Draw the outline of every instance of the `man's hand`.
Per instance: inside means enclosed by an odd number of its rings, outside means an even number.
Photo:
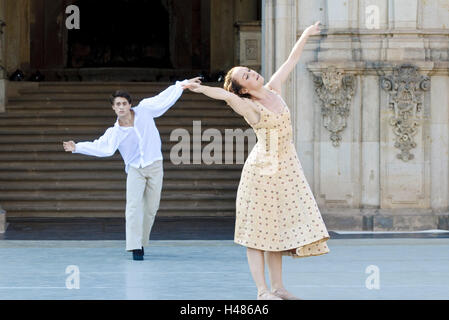
[[[187,81],[186,83],[182,85],[183,90],[184,89],[189,88],[189,85],[192,84],[201,84],[201,77],[194,77],[196,78],[192,78],[188,80]]]
[[[76,148],[75,143],[74,141],[69,141],[67,142],[63,142],[63,146],[65,151],[67,152],[71,152],[75,151]]]

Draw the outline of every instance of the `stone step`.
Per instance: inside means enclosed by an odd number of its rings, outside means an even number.
[[[105,165],[109,163],[104,161],[115,161],[114,168],[123,166],[123,161],[120,155],[116,153],[114,156],[105,158],[87,156],[79,154],[74,154],[66,152],[57,152],[53,153],[45,152],[31,152],[12,153],[4,152],[0,152],[0,163],[9,162],[20,162],[24,164],[32,162],[51,162],[56,163],[57,161],[64,162],[73,162],[88,163],[94,161],[98,163],[98,165]],[[232,156],[233,161],[229,160],[228,159],[226,164],[226,155],[224,151],[222,152],[221,159],[216,158],[212,165],[208,159],[206,162],[204,158],[201,162],[201,166],[220,165],[220,166],[227,165],[242,165],[247,157],[248,153],[245,149],[242,154],[243,159],[234,154]],[[177,170],[173,166],[193,166],[194,161],[192,152],[190,153],[189,162],[185,162],[185,164],[181,164],[171,165],[171,162],[175,163],[179,162],[178,158],[171,160],[170,154],[169,150],[165,153],[163,153],[165,170]],[[188,169],[184,167],[180,169]]]
[[[104,127],[106,123],[114,123],[116,119],[109,117],[91,117],[84,115],[85,116],[80,116],[68,118],[54,118],[50,117],[32,118],[0,118],[0,127],[4,128],[7,127],[17,127],[40,126],[55,126],[59,127],[64,126],[68,127],[75,126],[91,126]],[[201,124],[205,126],[214,126],[223,125],[224,121],[228,126],[244,126],[246,122],[243,118],[215,116],[216,117],[205,117],[201,120]],[[197,119],[193,119],[182,117],[178,118],[170,117],[162,117],[157,119],[156,125],[167,126],[169,125],[174,126],[192,126],[192,123]]]
[[[110,104],[109,99],[111,95],[115,90],[109,90],[102,93],[93,92],[85,93],[74,93],[70,92],[66,93],[47,93],[43,92],[31,94],[12,96],[8,98],[8,101],[16,104],[29,102],[33,101],[37,103],[50,102],[71,102],[76,101],[81,104],[85,102],[93,102],[106,104]],[[194,93],[188,93],[184,91],[179,100],[190,101],[212,101],[214,100],[202,94]],[[132,99],[132,104],[137,104],[140,100],[156,96],[160,92],[144,93],[145,92],[137,93],[129,92]]]
[[[81,211],[47,210],[41,210],[27,211],[20,208],[18,210],[13,208],[8,208],[8,218],[18,218],[22,219],[27,218],[120,218],[125,219],[124,209],[118,208],[103,210],[90,210],[93,208],[88,208]],[[190,209],[186,208],[182,210],[176,207],[170,208],[159,209],[157,213],[157,217],[172,217],[178,219],[196,217],[235,217],[235,208],[223,209],[211,206],[210,209],[204,208],[199,209],[195,208]]]
[[[160,82],[156,83],[152,82],[78,82],[60,82],[44,81],[46,82],[34,83],[28,83],[16,84],[17,91],[21,94],[46,93],[52,94],[57,93],[99,93],[97,94],[105,93],[109,93],[119,89],[127,91],[131,93],[140,93],[144,94],[148,93],[153,94],[157,94],[175,83],[176,82]],[[222,87],[223,83],[211,82],[203,82],[204,85],[216,87]],[[185,89],[184,94],[194,95],[194,93]]]
[[[22,88],[18,89],[18,93],[21,95],[31,96],[44,94],[53,96],[58,95],[99,95],[103,96],[111,94],[117,90],[122,90],[126,91],[131,95],[140,95],[155,96],[173,84],[171,83],[150,86],[143,84],[141,86],[131,85],[128,83],[119,84],[106,86],[101,84],[89,83],[89,85],[79,86],[68,85],[64,86],[46,85],[43,84],[37,87]],[[194,93],[189,91],[184,91],[183,95],[194,95]]]
[[[61,137],[54,137],[54,141],[49,141],[48,137],[46,137],[48,142],[36,141],[28,141],[34,138],[33,136],[23,136],[28,138],[21,141],[11,139],[8,144],[5,137],[0,137],[0,158],[3,156],[13,155],[15,153],[29,153],[33,152],[44,153],[50,152],[54,155],[63,151],[63,141],[73,140],[74,142],[93,141],[99,137],[85,137],[85,139],[80,139],[80,136],[73,136]],[[234,153],[236,147],[234,142],[238,139],[245,142],[244,150],[248,150],[248,139],[241,134],[236,136],[226,135],[221,135],[221,147],[224,152],[226,148],[226,144],[231,145],[233,142]],[[181,143],[174,135],[172,142],[169,137],[161,137],[162,142],[161,151],[169,153],[175,145]],[[190,137],[190,149],[192,150],[193,146],[191,145],[194,143],[200,145],[202,149],[213,142],[215,146],[219,141],[202,141],[200,136],[196,135]],[[15,142],[11,146],[11,141]],[[72,155],[77,156],[77,153]]]
[[[109,103],[109,95],[117,89],[124,89],[132,95],[134,104],[145,98],[156,95],[171,84],[165,83],[53,83],[13,83],[7,112],[0,115],[0,202],[10,217],[124,217],[126,193],[126,175],[123,162],[118,152],[111,157],[100,158],[63,152],[62,141],[93,141],[103,134],[107,128],[114,125],[116,117]],[[199,141],[202,149],[212,141],[201,141],[205,130],[216,129],[222,134],[223,162],[226,149],[226,142],[234,142],[235,137],[224,132],[230,128],[237,136],[242,137],[245,130],[254,135],[247,122],[222,101],[217,101],[200,94],[196,94],[186,90],[176,104],[155,122],[161,136],[164,161],[164,184],[158,216],[235,216],[235,200],[243,163],[221,164],[174,164],[169,160],[173,146],[178,144],[178,134],[173,135],[174,142],[169,139],[177,129],[185,129],[190,136],[190,141]],[[193,121],[201,123],[201,132],[193,136]],[[249,147],[245,138],[245,151]]]
[[[30,101],[10,101],[6,107],[6,115],[17,110],[28,110],[34,112],[41,110],[64,110],[69,109],[84,110],[88,112],[92,110],[108,110],[113,111],[108,99],[105,99],[100,102],[96,101],[82,101],[84,102],[76,101],[47,101],[41,102],[30,99]],[[176,110],[180,109],[184,110],[195,110],[199,109],[203,110],[210,109],[227,110],[234,111],[227,104],[221,101],[210,99],[196,100],[192,99],[180,98],[167,112],[173,109]],[[135,100],[132,104],[133,107],[138,105],[139,100]]]
[[[77,142],[80,141],[92,141],[103,135],[107,127],[102,127],[89,130],[75,130],[68,132],[65,129],[57,128],[51,131],[36,129],[35,131],[25,129],[19,132],[17,131],[9,132],[6,130],[0,130],[3,134],[0,133],[0,152],[2,147],[1,145],[14,143],[15,145],[26,144],[30,147],[33,145],[42,144],[47,144],[51,147],[53,145],[60,145],[64,141],[73,140]],[[234,128],[221,128],[221,130],[217,128],[221,134],[222,142],[230,141],[237,138],[235,137],[244,138],[247,136],[253,136],[254,140],[256,137],[254,131],[250,128],[242,128],[236,127]],[[174,130],[179,129],[179,127],[174,127],[170,128],[166,127],[165,129],[159,129],[161,139],[163,148],[165,144],[176,144],[179,140],[174,134]],[[207,144],[211,141],[202,141],[202,137],[205,130],[201,124],[201,133],[193,135],[192,127],[185,127],[181,129],[188,130],[191,141],[200,141]],[[173,141],[171,141],[170,137],[173,133]],[[49,151],[53,150],[57,150],[55,146],[54,149],[49,149]],[[235,130],[226,132],[227,129]]]
[[[38,201],[14,201],[4,200],[2,202],[2,206],[8,213],[8,217],[14,211],[18,211],[37,212],[42,211],[65,212],[77,212],[82,213],[86,211],[113,211],[120,212],[124,216],[125,201],[119,200],[85,200],[81,201],[75,200],[70,200],[54,201],[50,200]],[[210,211],[235,210],[235,199],[225,200],[220,199],[218,200],[209,200],[185,201],[167,200],[160,203],[159,211],[170,210],[175,210],[182,214],[187,211]]]
[[[0,181],[64,181],[68,180],[73,181],[89,181],[114,180],[119,180],[124,181],[126,178],[126,174],[123,166],[121,170],[105,168],[101,171],[97,170],[87,170],[86,168],[82,168],[82,170],[67,170],[61,171],[51,170],[47,171],[15,170],[0,171]],[[175,171],[171,170],[166,170],[164,167],[164,180],[195,181],[203,180],[202,181],[224,180],[239,181],[241,174],[241,170],[184,170],[179,170]]]
[[[99,158],[101,157],[93,157],[65,152],[27,152],[15,153],[0,152],[0,170],[7,170],[11,169],[16,170],[45,170],[49,171],[48,167],[59,168],[69,168],[73,162],[77,162],[77,168],[83,168],[87,170],[93,170],[96,168],[103,168],[107,166],[112,169],[124,168],[124,163],[121,157],[118,153],[111,157]],[[240,170],[248,156],[249,152],[245,149],[239,157],[236,152],[232,156],[227,156],[224,150],[220,158],[210,159],[202,158],[199,165],[198,160],[193,158],[193,153],[191,152],[189,157],[181,163],[180,159],[170,157],[170,151],[163,152],[164,164],[164,169],[173,171],[186,170],[197,170],[201,169],[208,170]]]
[[[126,201],[126,193],[122,190],[78,190],[75,192],[68,192],[64,190],[56,190],[40,191],[3,191],[0,195],[0,201],[3,203],[14,201],[93,201]],[[191,190],[187,191],[175,190],[165,190],[161,194],[161,201],[172,200],[189,202],[201,200],[235,200],[236,195],[236,191],[228,191],[224,190],[216,191],[211,190],[207,191],[203,190],[197,191]]]
[[[57,190],[61,191],[64,190],[68,192],[80,190],[119,190],[124,191],[126,188],[126,180],[107,180],[81,181],[73,180],[51,181],[47,180],[39,181],[14,181],[0,180],[0,191],[40,191],[47,190],[52,191]],[[163,186],[163,190],[175,191],[176,190],[198,192],[203,190],[208,191],[215,190],[216,192],[227,191],[236,191],[238,186],[239,181],[225,180],[221,180],[217,179],[213,180],[192,180],[186,181],[180,180],[166,179],[164,176]]]
[[[43,118],[43,117],[50,118],[76,118],[82,115],[85,117],[94,117],[103,118],[108,122],[117,120],[114,111],[110,108],[103,108],[94,110],[90,109],[84,113],[80,112],[79,108],[72,107],[74,108],[46,109],[41,109],[31,112],[27,109],[16,109],[0,116],[0,119],[14,119]],[[231,118],[242,118],[230,109],[218,108],[208,109],[202,108],[187,110],[189,109],[177,108],[175,109],[169,109],[162,117],[169,117],[180,118],[178,117],[189,118],[195,120],[198,118],[218,117]]]
[[[92,134],[93,137],[101,135],[105,132],[108,126],[103,124],[101,126],[97,125],[82,125],[74,126],[60,125],[56,124],[51,126],[47,125],[11,126],[7,123],[0,127],[0,135],[33,135],[37,137],[41,135],[43,136],[50,135],[55,135],[57,136],[70,134],[73,136],[80,134]],[[247,126],[232,124],[223,121],[219,124],[212,125],[203,121],[199,123],[201,126],[201,130],[204,131],[209,128],[216,129],[223,132],[227,129],[236,130],[253,130]],[[171,125],[159,124],[156,120],[156,125],[161,136],[164,135],[170,135],[173,130],[180,128],[184,129],[190,132],[192,132],[193,121],[184,125],[184,127],[175,125]],[[115,123],[111,121],[111,126]]]
[[[76,170],[104,170],[123,169],[124,165],[122,161],[106,159],[99,159],[90,157],[82,161],[75,161],[71,160],[63,161],[16,161],[12,162],[8,161],[0,161],[0,172],[13,170],[14,171],[22,170],[33,171],[53,171]],[[199,171],[203,172],[212,171],[225,171],[225,172],[242,170],[242,164],[212,164],[208,165],[200,164],[173,164],[169,161],[164,161],[164,170],[177,171]]]

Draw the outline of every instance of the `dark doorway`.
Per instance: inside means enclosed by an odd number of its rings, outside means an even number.
[[[80,8],[81,25],[79,30],[72,29],[68,31],[68,52],[67,67],[71,68],[94,67],[146,67],[171,68],[169,41],[170,37],[169,30],[169,12],[168,7],[163,5],[168,1],[148,0],[122,0],[118,1],[98,0],[79,0],[72,2]]]
[[[210,67],[210,0],[95,0],[36,0],[32,3],[31,42],[31,70],[44,70],[49,77],[56,78],[51,74],[58,74],[58,78],[66,78],[73,74],[73,70],[90,70],[95,69],[110,70],[114,68],[127,68],[131,70],[143,70],[159,74],[171,74],[175,72],[182,74],[195,73],[199,70],[209,71]],[[65,23],[69,15],[65,12],[68,5],[77,5],[80,13],[80,29],[67,29]]]

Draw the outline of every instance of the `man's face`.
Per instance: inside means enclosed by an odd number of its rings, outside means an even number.
[[[113,111],[114,110],[118,117],[123,117],[128,115],[130,111],[131,105],[126,98],[122,97],[116,97],[112,106]]]

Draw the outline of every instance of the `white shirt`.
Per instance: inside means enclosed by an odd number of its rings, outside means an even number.
[[[117,119],[113,127],[108,128],[104,134],[99,138],[92,142],[77,142],[75,151],[71,152],[100,157],[105,157],[112,156],[118,149],[125,163],[125,170],[127,174],[130,165],[136,168],[147,166],[155,161],[163,159],[161,149],[161,139],[153,118],[157,118],[166,112],[180,97],[183,91],[181,85],[188,81],[184,80],[183,82],[178,81],[156,96],[144,99],[135,107],[131,108],[135,113],[134,127],[124,127],[120,126]]]

